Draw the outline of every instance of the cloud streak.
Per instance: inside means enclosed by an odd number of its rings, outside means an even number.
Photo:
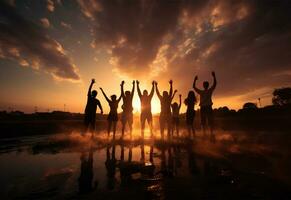
[[[77,67],[73,64],[70,58],[66,54],[62,46],[58,42],[47,35],[44,28],[26,19],[17,13],[14,7],[4,3],[0,3],[0,58],[15,60],[22,66],[29,66],[36,70],[42,70],[49,73],[57,79],[62,79],[67,80],[78,81],[80,77],[77,71]]]
[[[177,85],[185,91],[191,84],[194,74],[198,74],[204,78],[212,70],[216,71],[223,87],[218,89],[217,94],[223,96],[238,95],[249,92],[250,87],[256,89],[290,83],[290,73],[283,76],[273,76],[274,73],[281,74],[291,69],[291,25],[289,21],[291,17],[291,5],[289,1],[283,0],[274,1],[246,0],[229,1],[225,0],[171,1],[148,1],[138,0],[134,1],[78,0],[82,12],[95,26],[95,36],[94,47],[98,49],[106,48],[111,56],[110,63],[114,65],[118,72],[132,77],[144,76],[161,79],[166,76],[182,80]]]

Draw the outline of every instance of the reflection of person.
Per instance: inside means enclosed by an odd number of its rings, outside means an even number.
[[[147,121],[150,128],[150,133],[152,138],[153,137],[153,133],[152,131],[153,127],[152,122],[151,103],[152,98],[154,93],[154,82],[152,82],[152,88],[150,93],[148,96],[148,91],[146,90],[143,91],[143,94],[141,93],[138,80],[136,80],[137,85],[137,89],[138,93],[141,103],[141,113],[140,117],[141,125],[141,132],[142,138],[144,138],[144,134],[145,122]]]
[[[194,91],[189,91],[188,95],[184,102],[187,107],[186,116],[186,121],[188,132],[189,137],[195,136],[194,120],[195,116],[195,111],[194,107],[197,101],[195,96]]]
[[[196,163],[196,156],[194,150],[193,152],[193,148],[192,145],[188,145],[187,149],[188,153],[187,151],[188,155],[188,165],[190,173],[194,175],[200,172],[199,171],[199,170]]]
[[[107,172],[107,188],[111,190],[114,189],[115,183],[116,164],[115,151],[115,144],[113,144],[112,149],[112,154],[110,157],[110,147],[108,146],[106,150],[107,154],[106,155],[106,159],[105,164]]]
[[[111,98],[112,99],[109,99],[102,88],[99,89],[102,91],[102,92],[110,107],[110,111],[107,119],[108,121],[108,138],[112,127],[113,125],[113,138],[115,138],[116,128],[117,123],[118,119],[118,115],[117,111],[118,107],[118,103],[119,103],[121,99],[121,94],[120,96],[117,100],[116,97],[117,99],[116,95],[112,95]]]
[[[203,83],[204,90],[201,90],[196,87],[196,83],[198,79],[198,76],[195,77],[193,85],[194,90],[200,95],[200,106],[201,118],[201,122],[203,129],[204,134],[205,136],[206,124],[207,120],[210,127],[211,135],[213,134],[213,116],[212,103],[213,105],[212,99],[212,95],[214,90],[215,90],[217,82],[215,72],[212,72],[213,80],[213,84],[209,89],[209,82],[205,81]]]
[[[103,111],[100,101],[97,99],[96,98],[97,94],[98,94],[96,90],[91,91],[92,89],[92,87],[96,80],[92,79],[91,83],[88,90],[87,97],[87,102],[85,110],[85,114],[84,123],[86,127],[87,131],[90,128],[94,133],[96,121],[96,114],[97,106],[100,108],[101,112],[102,115]]]
[[[122,137],[123,139],[126,124],[130,125],[129,126],[130,132],[130,138],[132,138],[132,132],[133,116],[133,112],[132,114],[133,109],[132,102],[134,94],[135,86],[135,81],[132,82],[133,86],[132,87],[132,91],[125,91],[124,93],[124,87],[123,89],[124,83],[124,81],[122,81],[121,86],[121,93],[123,101],[122,110],[123,108],[122,117]]]
[[[145,157],[144,144],[141,144],[141,159],[140,159],[143,164],[145,161]]]
[[[169,81],[170,87],[170,88],[169,92],[165,91],[163,91],[163,95],[160,95],[160,93],[158,88],[158,84],[159,83],[155,82],[156,90],[156,92],[161,104],[160,122],[160,130],[162,139],[164,139],[164,133],[165,125],[167,125],[167,130],[168,138],[170,138],[171,130],[171,104],[172,100],[174,97],[177,91],[176,89],[173,95],[173,90],[172,86],[173,82],[172,80]]]
[[[181,106],[181,95],[179,95],[179,104],[177,103],[176,102],[171,105],[172,109],[172,135],[174,134],[174,130],[176,130],[177,135],[179,138],[179,114]]]
[[[79,180],[78,178],[79,186],[79,192],[82,193],[86,193],[90,192],[93,188],[92,189],[93,171],[93,151],[91,147],[89,154],[87,159],[86,157],[86,153],[84,151],[82,154],[80,158],[81,162],[81,166]]]

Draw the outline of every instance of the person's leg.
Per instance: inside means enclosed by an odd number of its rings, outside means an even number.
[[[122,133],[121,137],[123,140],[124,136],[125,129],[126,123],[124,122],[122,122]]]
[[[85,119],[84,122],[84,129],[82,134],[85,135],[86,133],[87,132],[88,132],[90,125],[90,123],[88,119]]]
[[[112,121],[110,120],[108,120],[108,127],[107,131],[108,135],[107,133],[109,139],[112,123]]]
[[[172,133],[171,135],[172,130],[172,126],[170,125],[172,125],[170,119],[171,119],[170,116],[167,116],[166,120],[167,128],[167,136],[169,140],[172,138]]]
[[[150,133],[152,139],[153,137],[153,123],[152,114],[151,113],[149,114],[147,119],[150,130]]]
[[[94,120],[96,119],[92,120],[90,124],[91,128],[91,136],[93,139],[94,135],[96,126],[96,120]]]
[[[141,137],[144,138],[144,136],[145,122],[146,119],[143,112],[141,115]]]
[[[160,121],[159,119],[160,125],[160,129],[161,139],[164,140],[164,119],[163,118],[165,117],[161,116],[160,117]]]
[[[123,111],[121,120],[122,124],[122,134],[121,138],[123,139],[124,138],[124,134],[126,125],[127,118],[126,120],[126,113]]]
[[[118,121],[113,121],[113,139],[115,139],[116,130],[117,122]]]
[[[214,143],[216,139],[215,137],[213,129],[214,131],[214,119],[212,107],[209,107],[208,114],[208,121],[210,129],[210,138]]]
[[[201,107],[200,111],[201,123],[203,131],[203,137],[207,136],[206,135],[206,119],[207,115],[206,117],[206,111],[204,107]]]
[[[194,138],[195,138],[196,135],[194,125],[194,121],[191,126],[191,131]]]
[[[176,123],[176,129],[177,137],[179,137],[179,119],[175,119],[177,120]]]
[[[133,115],[132,112],[129,118],[128,122],[130,133],[130,139],[132,139],[132,133],[133,119]]]

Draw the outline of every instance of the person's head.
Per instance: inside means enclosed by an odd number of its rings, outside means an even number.
[[[177,104],[176,102],[172,104],[172,108],[175,109],[179,108],[178,107],[178,102]]]
[[[145,90],[142,92],[144,93],[142,94],[147,96],[148,95],[148,91],[146,90]]]
[[[204,89],[207,90],[209,86],[209,82],[208,81],[204,81],[203,84]]]
[[[163,91],[163,96],[164,98],[168,97],[168,92],[167,91]]]
[[[112,101],[116,100],[116,95],[111,95],[111,100],[114,100]]]
[[[187,96],[188,101],[191,101],[189,102],[194,101],[195,104],[197,100],[195,95],[194,91],[189,91],[188,94],[188,98]]]
[[[128,97],[132,94],[131,93],[130,91],[126,91],[125,94],[126,97]]]
[[[94,99],[97,95],[98,94],[96,90],[93,90],[91,93],[92,97],[94,97]]]

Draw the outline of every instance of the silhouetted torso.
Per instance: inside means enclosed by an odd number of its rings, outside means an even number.
[[[95,98],[90,95],[90,97],[88,94],[87,102],[85,110],[85,114],[92,117],[95,117],[97,108],[97,105],[100,106],[100,102],[99,100]]]
[[[142,95],[140,99],[141,101],[141,112],[146,113],[150,113],[151,111],[151,98],[153,97],[146,95]]]
[[[175,117],[179,117],[179,107],[177,106],[173,106],[172,104],[172,116]]]
[[[194,110],[195,102],[196,101],[190,100],[187,98],[185,101],[185,103],[187,107],[187,111],[190,110]]]
[[[123,103],[122,108],[124,112],[129,113],[133,111],[132,102],[132,98],[130,97],[124,97],[123,99]]]
[[[119,102],[116,100],[112,101],[109,102],[110,109],[110,113],[108,114],[112,113],[110,114],[117,114],[118,104]]]
[[[160,103],[161,101],[161,115],[171,115],[171,98],[169,97],[162,97]]]
[[[212,101],[212,94],[214,90],[215,89],[210,89],[212,88],[206,90],[202,90],[198,91],[198,93],[200,96],[200,105],[201,107],[206,106],[211,106],[213,104]]]

